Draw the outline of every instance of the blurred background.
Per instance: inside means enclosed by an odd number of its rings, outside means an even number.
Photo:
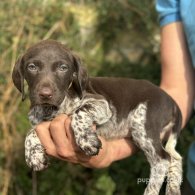
[[[26,166],[24,158],[24,139],[27,132],[30,127],[27,116],[29,104],[28,100],[21,102],[21,97],[18,91],[14,87],[11,78],[11,72],[17,58],[32,44],[44,39],[54,39],[66,44],[80,55],[89,71],[90,75],[97,76],[114,76],[140,78],[147,79],[158,85],[160,80],[160,68],[159,47],[160,41],[158,19],[155,10],[153,0],[118,0],[114,1],[110,0],[80,0],[76,1],[56,0],[1,0],[0,3],[0,195],[29,195],[33,194],[32,185],[32,171]],[[53,160],[51,166],[46,170],[37,174],[37,195],[78,195],[83,194],[88,195],[123,195],[128,194],[137,195],[142,194],[146,184],[143,182],[138,184],[138,178],[148,178],[149,174],[149,167],[142,153],[138,153],[133,156],[122,161],[113,163],[109,168],[98,170],[89,169],[76,165],[56,160]],[[185,170],[187,150],[192,139],[192,129],[194,125],[194,121],[190,121],[179,140],[178,149],[184,157],[184,173]]]

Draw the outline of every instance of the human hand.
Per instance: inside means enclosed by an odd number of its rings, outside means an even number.
[[[100,149],[99,154],[95,156],[89,156],[85,155],[83,151],[76,145],[74,138],[73,132],[70,127],[71,119],[67,115],[61,114],[51,121],[43,122],[36,127],[36,131],[38,136],[48,155],[70,162],[82,165],[86,167],[97,168],[103,168],[108,166],[114,161],[122,159],[131,155],[137,150],[133,143],[130,142],[129,139],[122,139],[110,141],[106,141],[103,137],[99,137],[102,143],[102,149]]]

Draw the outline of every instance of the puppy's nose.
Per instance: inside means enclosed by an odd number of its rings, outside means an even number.
[[[51,89],[47,87],[44,87],[40,90],[39,95],[42,99],[51,99],[52,97],[52,90]]]

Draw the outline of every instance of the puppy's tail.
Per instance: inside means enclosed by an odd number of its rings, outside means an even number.
[[[175,149],[177,142],[178,135],[181,129],[181,123],[182,119],[181,117],[181,113],[178,109],[175,113],[176,118],[174,127],[173,128],[171,135],[169,137],[165,147],[165,150],[169,153],[170,157],[170,162],[168,171],[167,176],[167,182],[166,191],[166,195],[180,195],[180,188],[182,180],[182,158],[178,152]]]

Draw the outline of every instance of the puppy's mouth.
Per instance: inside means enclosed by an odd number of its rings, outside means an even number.
[[[58,110],[58,106],[50,104],[44,103],[45,104],[38,105],[38,107],[41,106],[43,111],[43,115],[46,117],[48,116],[49,118],[54,112],[55,114]]]
[[[48,121],[53,119],[56,115],[59,108],[58,107],[58,106],[50,104],[45,103],[43,104],[39,104],[32,107],[31,108],[29,114],[28,113],[29,119],[33,125],[35,125],[43,121]]]

